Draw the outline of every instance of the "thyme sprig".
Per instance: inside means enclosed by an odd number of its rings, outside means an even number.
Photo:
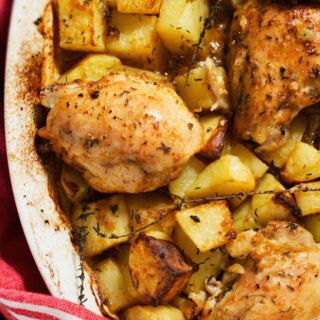
[[[198,43],[195,45],[195,49],[191,59],[191,62],[189,66],[187,75],[186,80],[187,84],[188,83],[189,75],[190,75],[191,69],[195,64],[197,59],[197,57],[200,51],[202,42],[203,42],[206,32],[211,28],[215,19],[217,12],[225,10],[224,9],[222,5],[221,7],[221,4],[222,0],[218,0],[215,4],[210,5],[210,9],[208,17],[206,17],[203,26],[202,31],[201,31]]]
[[[320,191],[320,188],[314,188],[301,185],[298,185],[291,188],[282,190],[273,190],[257,191],[234,193],[229,195],[223,196],[218,195],[211,197],[206,197],[195,199],[186,199],[177,195],[164,190],[159,191],[171,196],[175,200],[176,204],[170,209],[162,209],[159,218],[153,221],[142,227],[132,231],[126,234],[121,235],[117,235],[113,233],[108,234],[101,231],[99,223],[93,229],[98,236],[107,239],[117,239],[131,237],[147,229],[152,226],[157,224],[174,212],[178,211],[187,206],[191,204],[198,203],[205,203],[213,201],[231,200],[236,198],[240,198],[245,196],[264,195],[275,195],[278,197],[285,194],[289,194],[292,195],[296,192],[315,192]],[[295,215],[299,218],[299,212]]]
[[[179,202],[172,206],[174,207],[167,209],[163,209],[159,210],[160,214],[159,218],[149,223],[144,226],[134,230],[131,230],[129,233],[121,235],[117,235],[113,233],[108,234],[101,231],[99,223],[94,227],[93,228],[93,229],[98,236],[107,239],[111,239],[109,240],[115,239],[126,238],[131,237],[141,232],[158,223],[174,212],[175,212],[181,209],[182,204],[183,203]]]
[[[93,213],[85,213],[88,208],[86,203],[82,204],[81,212],[80,216],[76,219],[81,220],[81,223],[78,230],[78,239],[79,251],[80,261],[78,270],[81,274],[77,277],[80,279],[79,292],[79,297],[78,295],[79,303],[82,307],[87,300],[87,299],[84,294],[84,282],[85,278],[84,267],[84,260],[85,260],[84,256],[85,244],[86,238],[89,233],[87,230],[87,226],[85,224],[87,217]]]

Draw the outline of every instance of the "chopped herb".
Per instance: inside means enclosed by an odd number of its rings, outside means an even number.
[[[173,148],[167,146],[162,142],[161,141],[161,145],[160,149],[163,150],[164,154],[169,154],[171,149]]]
[[[91,98],[93,99],[97,99],[99,96],[100,92],[98,91],[94,91],[94,92],[90,94]]]
[[[194,215],[190,215],[190,217],[194,222],[199,223],[200,222],[200,218],[198,216]]]
[[[113,215],[115,215],[119,208],[118,204],[114,204],[116,205],[110,205],[109,207]]]

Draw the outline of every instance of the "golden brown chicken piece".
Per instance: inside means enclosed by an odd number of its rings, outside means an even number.
[[[248,231],[241,233],[238,238],[228,245],[228,251],[234,257],[238,258],[248,256],[245,266],[245,273],[233,284],[233,288],[217,303],[211,315],[206,318],[210,320],[290,320],[313,320],[320,319],[320,246],[315,243],[311,234],[300,226],[292,222],[272,222],[260,232]]]
[[[53,150],[66,162],[81,171],[84,177],[94,189],[104,193],[119,192],[135,193],[153,190],[167,183],[178,176],[182,168],[193,154],[201,149],[203,142],[203,129],[198,121],[175,92],[172,85],[143,74],[136,74],[120,71],[112,73],[98,81],[87,84],[83,83],[76,83],[49,87],[42,92],[42,104],[53,109],[48,114],[46,126],[39,131],[40,136],[51,141]]]
[[[320,5],[315,3],[292,6],[269,1],[249,0],[245,5],[241,6],[235,13],[231,29],[228,60],[230,90],[233,105],[235,109],[234,128],[234,136],[240,139],[252,139],[260,145],[260,150],[271,150],[277,148],[287,140],[287,129],[291,121],[299,111],[320,101]]]

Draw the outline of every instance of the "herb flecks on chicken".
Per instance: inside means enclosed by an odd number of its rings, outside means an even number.
[[[234,128],[235,138],[248,140],[252,139],[260,145],[260,150],[271,150],[275,149],[285,142],[288,136],[287,129],[292,119],[297,115],[299,111],[320,101],[320,4],[304,4],[295,6],[266,1],[250,0],[235,12],[230,34],[228,59],[229,79],[232,102],[235,109]]]
[[[46,126],[39,131],[39,135],[51,141],[53,150],[66,162],[81,171],[84,177],[94,189],[104,193],[119,192],[135,193],[150,191],[167,184],[173,179],[177,177],[191,156],[202,148],[203,140],[203,131],[199,122],[188,109],[169,83],[156,80],[150,76],[142,74],[134,74],[120,71],[112,73],[98,81],[87,84],[80,82],[49,87],[42,91],[42,104],[53,109],[48,114]],[[193,127],[191,132],[190,123]]]
[[[258,232],[251,230],[241,233],[236,240],[226,246],[232,257],[243,259],[247,256],[247,261],[244,265],[245,272],[234,283],[231,290],[224,295],[214,308],[212,313],[207,319],[232,320],[243,319],[262,320],[266,319],[275,320],[281,319],[286,320],[292,319],[309,320],[318,318],[320,311],[319,301],[320,297],[320,247],[314,241],[310,233],[294,222],[270,222],[267,227]]]

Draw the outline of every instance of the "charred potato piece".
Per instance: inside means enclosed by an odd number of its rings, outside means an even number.
[[[94,202],[81,204],[77,206],[72,214],[71,219],[72,226],[75,228],[76,234],[79,234],[82,227],[86,229],[83,231],[87,234],[85,238],[84,249],[84,253],[87,258],[101,253],[106,250],[119,244],[128,241],[128,237],[116,237],[119,235],[125,235],[130,232],[129,225],[129,221],[130,221],[125,199],[123,195],[115,195],[108,198]],[[99,232],[106,233],[108,237],[102,237],[98,235],[97,230],[93,229],[99,227]]]
[[[271,194],[257,194],[252,197],[252,210],[254,217],[258,224],[265,226],[269,221],[276,220],[293,220],[294,218],[293,213],[297,212],[298,208],[293,197],[290,194],[280,193],[275,195]],[[266,174],[263,178],[258,186],[257,185],[256,191],[261,192],[270,190],[274,191],[278,191],[285,190],[284,186],[271,174]]]
[[[160,306],[156,307],[148,306],[138,306],[132,307],[125,311],[121,316],[121,320],[184,320],[184,317],[180,310],[172,306],[166,305],[168,306]]]
[[[143,298],[145,303],[155,306],[161,304],[165,304],[172,300],[175,296],[183,290],[192,274],[196,269],[195,265],[185,257],[183,253],[172,243],[168,241],[156,239],[141,232],[138,237],[133,240],[130,251],[129,262],[129,266],[133,285],[137,291]]]
[[[224,116],[211,114],[201,118],[200,121],[204,128],[204,146],[200,152],[203,156],[212,160],[217,160],[221,155],[224,145],[224,140],[227,128],[227,121]]]
[[[219,201],[215,202],[211,202],[191,208],[182,210],[177,213],[177,221],[183,230],[201,252],[205,252],[219,247],[227,243],[231,239],[233,239],[236,235],[233,229],[232,222],[232,216],[225,201]]]

